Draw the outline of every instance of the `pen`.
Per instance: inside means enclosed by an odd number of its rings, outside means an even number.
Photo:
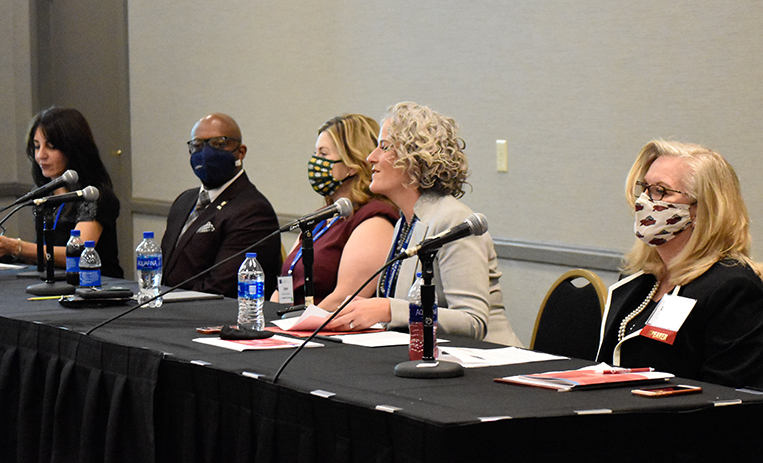
[[[64,296],[60,295],[55,295],[57,296],[50,296],[34,297],[28,298],[29,301],[33,301],[50,300],[59,299]]]
[[[647,366],[646,368],[627,368],[613,369],[605,370],[601,371],[601,374],[623,374],[634,373],[651,372],[655,369]]]
[[[339,338],[332,336],[321,335],[317,335],[313,338],[337,343],[341,343],[343,342],[341,338]]]

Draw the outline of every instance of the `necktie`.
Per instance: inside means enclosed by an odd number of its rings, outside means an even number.
[[[211,201],[210,200],[208,192],[203,188],[200,189],[198,200],[195,207],[189,215],[187,220],[179,236],[180,238],[185,233],[188,228],[209,205]]]

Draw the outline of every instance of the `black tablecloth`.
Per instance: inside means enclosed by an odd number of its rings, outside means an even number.
[[[632,396],[628,387],[568,393],[495,383],[495,377],[578,367],[591,363],[573,359],[467,370],[462,378],[429,380],[394,377],[394,365],[407,359],[407,347],[366,348],[334,343],[302,351],[284,371],[275,385],[270,380],[291,350],[237,352],[193,342],[196,327],[235,322],[235,299],[167,303],[158,309],[142,308],[84,337],[82,333],[130,305],[95,309],[68,309],[53,300],[28,301],[24,289],[30,281],[16,279],[12,272],[0,272],[0,429],[0,457],[16,455],[6,461],[432,461],[549,460],[574,456],[607,462],[615,452],[617,461],[702,459],[756,455],[761,451],[763,396],[696,381],[679,381],[704,386],[702,394],[656,399]],[[449,336],[450,345],[489,348],[495,345]],[[277,304],[266,304],[266,313],[273,318]],[[107,281],[111,284],[134,286],[132,282]]]

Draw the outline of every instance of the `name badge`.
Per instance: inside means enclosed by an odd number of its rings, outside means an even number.
[[[293,289],[293,282],[291,276],[281,276],[277,278],[278,282],[279,303],[288,304],[294,304]]]
[[[666,294],[662,298],[657,306],[647,321],[646,326],[641,330],[640,335],[658,341],[673,345],[676,334],[690,313],[697,301],[693,299],[675,295]]]

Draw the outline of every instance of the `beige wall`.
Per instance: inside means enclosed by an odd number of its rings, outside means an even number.
[[[737,167],[750,206],[762,202],[763,189],[757,185],[763,166],[760,161],[763,97],[763,6],[758,1],[700,2],[521,1],[517,2],[406,1],[376,2],[259,2],[198,0],[185,2],[132,1],[129,5],[131,96],[134,192],[152,199],[172,200],[182,188],[195,186],[184,145],[194,121],[210,111],[226,111],[239,120],[250,151],[244,165],[279,213],[302,214],[320,203],[306,181],[305,164],[313,149],[315,130],[324,120],[343,112],[362,112],[379,119],[389,105],[407,98],[433,107],[459,121],[471,161],[473,191],[463,199],[475,210],[486,214],[494,237],[624,250],[631,244],[631,216],[622,197],[623,179],[638,150],[653,137],[704,143],[720,151]],[[495,172],[495,139],[508,139],[510,173]],[[763,212],[752,206],[754,235],[761,236]]]

